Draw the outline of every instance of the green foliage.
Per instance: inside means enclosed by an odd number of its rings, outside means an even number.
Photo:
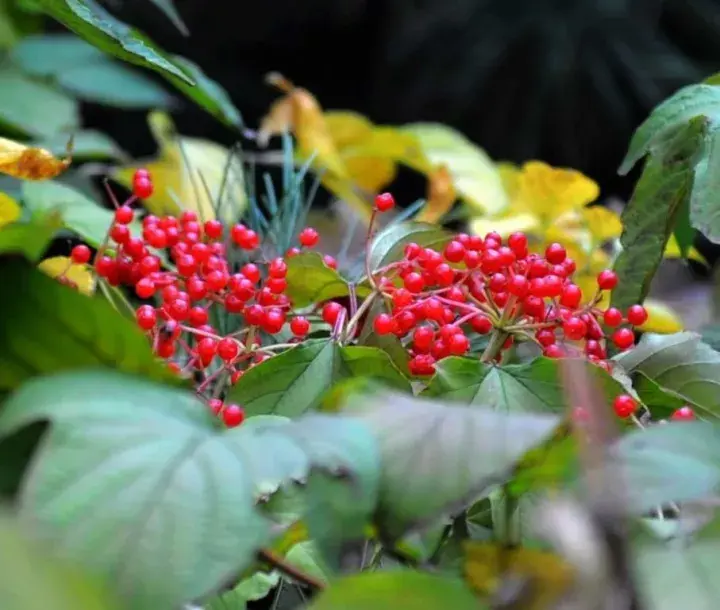
[[[59,218],[55,213],[46,215],[39,215],[34,219],[28,222],[15,222],[2,228],[0,232],[0,255],[18,254],[35,263],[41,258],[57,231],[62,225]]]
[[[438,226],[424,223],[403,223],[391,225],[377,234],[374,238],[370,247],[369,264],[371,270],[377,269],[402,258],[404,247],[409,243],[413,242],[423,246],[437,248],[449,240],[451,235]]]
[[[349,295],[349,289],[347,281],[336,271],[327,266],[324,262],[320,254],[313,252],[305,252],[289,259],[288,264],[287,282],[288,284],[287,293],[297,307],[301,308],[316,303]]]

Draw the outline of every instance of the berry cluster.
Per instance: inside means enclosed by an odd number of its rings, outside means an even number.
[[[549,358],[580,356],[610,371],[607,350],[608,341],[623,351],[635,344],[634,327],[642,325],[649,315],[641,305],[633,305],[625,313],[613,307],[599,309],[602,292],[612,290],[619,280],[611,269],[599,273],[595,295],[584,295],[572,278],[577,266],[560,243],[550,244],[542,255],[530,252],[526,234],[516,232],[505,239],[495,232],[482,237],[460,233],[440,249],[407,243],[401,260],[374,271],[367,268],[366,279],[373,291],[358,308],[356,302],[349,308],[335,300],[316,305],[321,318],[332,327],[334,337],[354,337],[366,322],[377,335],[395,335],[408,350],[410,373],[420,377],[434,374],[436,362],[448,356],[469,354],[477,336],[490,335],[480,359],[500,362],[505,351],[521,340],[532,342]],[[247,369],[304,339],[310,331],[310,315],[296,312],[287,293],[287,259],[319,244],[319,233],[308,226],[298,234],[298,246],[271,260],[262,260],[257,252],[261,240],[255,231],[240,223],[227,227],[217,220],[200,221],[195,213],[186,210],[179,217],[146,215],[142,220],[142,235],[132,235],[129,225],[136,218],[131,202],[152,195],[153,187],[148,171],[138,170],[133,179],[133,198],[117,207],[106,241],[94,257],[94,271],[111,285],[130,286],[140,300],[151,301],[136,308],[137,325],[146,333],[155,353],[180,375],[194,375],[198,380],[197,393],[208,396],[208,405],[229,427],[241,424],[244,417],[243,407],[217,399],[216,382],[236,383]],[[211,320],[218,309],[242,319],[240,330],[222,337]],[[633,417],[638,405],[632,397],[625,395],[616,398],[613,409],[621,418]],[[373,217],[395,207],[392,195],[386,192],[376,197]],[[74,263],[86,264],[93,256],[87,245],[77,245],[70,254]],[[254,262],[233,266],[230,249],[245,251]],[[294,338],[285,344],[265,340],[287,327]],[[386,310],[366,320],[371,303],[384,300]],[[166,250],[175,269],[165,268],[157,251]],[[676,420],[695,416],[688,406],[672,416]],[[335,259],[325,255],[325,265],[336,269]]]

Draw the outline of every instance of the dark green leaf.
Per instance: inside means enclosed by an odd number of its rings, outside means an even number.
[[[670,335],[645,334],[639,344],[633,349],[614,358],[629,374],[641,372],[662,388],[692,404],[701,415],[716,417],[720,416],[720,394],[717,390],[717,384],[720,377],[720,354],[701,341],[700,335],[692,332],[683,332]]]
[[[0,421],[0,435],[8,435],[36,421],[51,420],[51,426],[21,491],[21,516],[52,542],[55,550],[108,576],[125,599],[139,603],[151,600],[155,610],[169,610],[186,601],[203,597],[252,565],[257,549],[271,542],[271,523],[256,501],[288,481],[308,478],[315,467],[333,479],[336,487],[351,486],[362,502],[374,504],[379,468],[376,445],[370,431],[359,422],[340,417],[312,416],[298,423],[272,419],[249,420],[239,428],[223,431],[207,406],[190,393],[112,372],[90,371],[56,375],[30,381],[7,400]]]
[[[558,417],[542,414],[504,414],[485,409],[472,409],[416,399],[397,394],[357,399],[357,404],[350,403],[349,413],[355,414],[353,407],[357,408],[359,418],[369,425],[378,438],[383,468],[377,517],[380,530],[384,536],[395,539],[407,532],[429,524],[441,516],[457,512],[495,484],[503,483],[511,474],[515,465],[528,451],[548,438],[560,422]]]
[[[55,234],[62,226],[58,216],[50,214],[44,217],[39,217],[29,222],[16,222],[2,227],[0,231],[0,255],[18,254],[23,256],[32,262],[37,262],[42,256],[51,242]]]
[[[348,295],[348,285],[344,278],[336,271],[324,264],[321,254],[313,252],[306,252],[293,257],[288,260],[287,284],[288,282],[287,293],[295,307],[301,308],[327,300]]]
[[[295,544],[286,555],[286,561],[321,582],[327,583],[329,579],[329,571],[317,549],[313,541],[307,541]]]
[[[678,210],[673,232],[682,256],[686,259],[689,251],[693,244],[696,233],[690,222],[690,202],[686,196],[682,200]]]
[[[437,248],[449,240],[449,234],[439,226],[425,223],[408,222],[389,226],[377,234],[370,245],[370,255],[369,262],[371,270],[376,270],[402,258],[405,245],[411,242],[417,243],[422,246]]]
[[[127,158],[127,154],[108,136],[101,132],[93,130],[83,130],[73,134],[73,146],[72,155],[74,160],[95,159],[105,159],[122,160]],[[59,156],[65,155],[70,137],[66,134],[58,134],[51,138],[35,142],[34,145],[44,148]]]
[[[442,360],[436,365],[436,371],[425,392],[426,396],[461,402],[469,405],[489,407],[502,411],[537,411],[563,412],[568,405],[559,374],[558,361],[546,358],[538,358],[527,364],[498,366],[493,364],[486,364],[472,358],[449,357]],[[610,398],[623,392],[623,387],[601,368],[589,365],[588,369],[601,381]]]
[[[641,372],[637,372],[633,375],[634,381],[633,386],[637,394],[650,411],[654,418],[667,418],[677,409],[682,407],[688,403],[686,399],[663,387]]]
[[[720,163],[720,114],[708,118],[706,132],[702,146],[698,151],[695,163],[694,178],[689,205],[689,223],[714,243],[720,242],[720,182],[718,175],[717,168]],[[720,87],[715,88],[720,92]]]
[[[178,383],[178,378],[153,355],[146,338],[132,322],[121,316],[104,300],[87,297],[47,276],[22,260],[14,259],[0,262],[0,281],[14,289],[7,292],[0,301],[0,388],[14,388],[31,377],[84,367],[103,367],[141,374],[153,378]]]
[[[62,92],[48,85],[30,78],[17,71],[10,69],[1,69],[0,74],[0,110],[0,124],[25,135],[37,138],[51,137],[62,130],[68,134],[79,125],[78,105],[74,99]]]
[[[651,281],[662,259],[668,239],[672,233],[677,215],[685,200],[691,196],[694,163],[707,128],[705,119],[699,117],[683,128],[674,132],[674,137],[648,159],[642,175],[622,216],[624,230],[621,239],[622,251],[613,266],[619,277],[618,287],[612,292],[612,304],[622,309],[643,301],[649,290]]]
[[[378,298],[370,307],[367,317],[367,321],[364,325],[357,341],[358,345],[362,345],[377,348],[385,351],[399,370],[405,375],[409,375],[409,357],[408,352],[398,337],[393,334],[380,335],[375,332],[371,321],[375,319],[381,312],[390,312],[383,298]]]
[[[52,34],[41,34],[28,36],[12,49],[10,57],[25,73],[41,77],[55,77],[61,74],[65,70],[81,65],[101,61],[106,61],[106,55],[101,51],[75,35],[70,33],[54,33]]]
[[[57,76],[58,83],[64,88],[83,100],[126,109],[165,108],[171,105],[173,99],[164,89],[149,78],[116,62],[105,61],[78,65],[65,70]]]
[[[360,574],[337,580],[309,606],[309,610],[434,610],[445,608],[455,610],[482,610],[487,607],[470,591],[463,581],[449,577],[443,577],[415,571],[391,571]]]
[[[188,29],[177,10],[172,0],[149,0],[157,7],[168,17],[179,31],[185,36],[189,35]]]
[[[229,399],[242,404],[249,414],[276,414],[291,417],[295,417],[318,406],[323,395],[339,381],[353,377],[368,377],[402,389],[409,389],[409,382],[394,365],[386,353],[376,348],[353,346],[342,347],[332,340],[317,340],[300,345],[263,362],[247,371],[230,392]]]
[[[720,485],[720,431],[713,423],[697,422],[673,422],[633,432],[619,440],[611,453],[622,475],[623,499],[628,509],[634,514],[640,515],[656,507],[673,502],[681,502],[703,498],[717,491]]]

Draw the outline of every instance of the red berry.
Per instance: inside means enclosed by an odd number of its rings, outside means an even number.
[[[470,320],[470,324],[474,331],[480,334],[486,334],[490,332],[493,328],[492,323],[489,318],[483,315],[479,314]]]
[[[275,334],[281,331],[286,319],[286,314],[281,309],[273,308],[266,311],[262,326],[263,330],[269,334]]]
[[[146,277],[139,280],[135,286],[135,291],[138,297],[145,299],[149,298],[155,294],[156,288],[154,282],[149,278]]]
[[[444,250],[443,255],[445,259],[451,262],[457,263],[463,260],[466,250],[462,243],[455,240],[451,240],[446,246]]]
[[[230,404],[225,406],[222,412],[222,417],[223,421],[227,427],[236,427],[242,424],[245,419],[245,412],[238,404]]]
[[[207,311],[204,307],[196,306],[191,308],[189,315],[189,321],[192,326],[198,327],[203,325],[207,323],[209,316]]]
[[[118,224],[126,225],[132,222],[134,215],[133,209],[126,205],[123,205],[116,209],[114,214],[115,220]]]
[[[587,331],[587,325],[581,318],[572,316],[563,322],[563,331],[566,337],[573,340],[578,340],[583,338]]]
[[[333,256],[326,254],[324,255],[323,256],[323,261],[325,265],[331,269],[337,270],[338,265],[336,260]]]
[[[550,344],[543,349],[543,355],[548,358],[555,359],[562,358],[565,356],[565,352],[562,347],[556,344]]]
[[[187,300],[179,298],[177,298],[168,305],[168,312],[173,319],[178,320],[184,320],[189,316],[190,306]]]
[[[634,326],[640,326],[646,322],[648,318],[648,314],[645,308],[641,305],[632,305],[628,310],[627,314],[627,318],[628,322]]]
[[[282,258],[274,258],[271,262],[268,268],[268,273],[271,277],[278,278],[285,278],[287,274],[287,265]]]
[[[114,224],[111,228],[109,234],[110,238],[114,241],[119,244],[123,244],[127,242],[130,237],[130,231],[127,226],[119,224]]]
[[[149,330],[153,328],[157,321],[157,316],[154,308],[149,305],[141,305],[136,311],[136,318],[138,325],[144,330]]]
[[[694,411],[690,405],[686,405],[679,408],[673,412],[670,419],[674,421],[690,421],[696,418]]]
[[[459,332],[450,337],[447,343],[450,353],[454,355],[461,355],[465,354],[468,350],[470,346],[470,342],[466,335]]]
[[[563,280],[556,275],[550,274],[543,278],[545,285],[545,296],[553,298],[558,297],[562,294],[563,288]]]
[[[436,332],[430,326],[418,326],[413,333],[412,340],[414,349],[419,352],[423,353],[428,352],[432,344]]]
[[[296,316],[291,320],[290,325],[290,329],[293,334],[298,337],[304,337],[309,332],[310,328],[310,323],[305,317],[301,316]]]
[[[221,222],[217,220],[209,220],[204,223],[204,232],[207,237],[211,239],[217,239],[222,237],[223,231],[223,226]]]
[[[422,291],[425,285],[425,282],[422,275],[416,272],[411,272],[405,276],[403,280],[405,288],[410,292],[416,294]]]
[[[265,311],[263,307],[258,304],[254,304],[247,308],[244,313],[247,323],[252,326],[258,326],[262,324],[265,318]]]
[[[582,291],[576,284],[566,284],[563,288],[560,298],[560,304],[571,309],[576,309],[579,305],[582,299]]]
[[[214,414],[217,415],[221,412],[223,408],[223,401],[217,398],[213,398],[208,401],[208,405]]]
[[[545,255],[545,259],[550,263],[554,265],[563,263],[567,255],[566,250],[561,244],[557,243],[552,243],[546,248]]]
[[[556,343],[556,338],[555,333],[551,328],[546,328],[537,330],[535,337],[542,347],[547,347]]]
[[[422,247],[416,243],[412,242],[406,244],[404,248],[404,255],[407,260],[412,260],[416,258],[420,255],[422,251]]]
[[[615,412],[617,416],[624,419],[629,417],[634,414],[637,408],[637,403],[631,396],[624,394],[618,396],[614,399],[613,406]]]
[[[403,288],[398,288],[393,294],[392,298],[393,304],[396,308],[400,308],[405,307],[411,304],[413,299],[412,293],[410,293],[407,289]]]
[[[259,282],[261,274],[258,266],[252,263],[248,263],[241,268],[240,273],[244,276],[251,281],[255,283]]]
[[[604,323],[608,326],[613,327],[619,326],[623,321],[623,317],[622,312],[618,309],[614,307],[610,307],[604,312],[603,319]]]
[[[446,263],[442,263],[436,267],[433,273],[438,285],[445,287],[450,286],[453,282],[455,277],[455,273],[453,269]]]
[[[597,281],[598,285],[601,290],[611,290],[615,288],[617,284],[618,280],[617,274],[613,271],[607,269],[600,272],[597,277]]]
[[[239,346],[236,340],[229,337],[225,337],[217,344],[217,352],[220,358],[226,362],[231,362],[239,355]]]
[[[140,179],[151,179],[151,175],[149,171],[145,168],[137,168],[133,175],[133,181],[136,181]]]
[[[373,323],[373,327],[375,331],[378,335],[383,335],[390,334],[394,329],[395,324],[393,318],[389,315],[384,313],[380,313],[375,319]]]
[[[333,301],[326,303],[322,311],[322,317],[325,322],[333,326],[336,323],[341,311],[344,308],[339,303]]]
[[[634,332],[628,328],[620,328],[615,331],[612,336],[612,340],[617,347],[623,350],[630,348],[634,344],[635,338]]]
[[[314,228],[310,227],[305,227],[300,233],[298,237],[299,243],[304,247],[311,248],[317,245],[319,241],[319,234]]]
[[[150,197],[153,193],[154,189],[152,181],[147,177],[139,177],[135,176],[137,177],[133,180],[133,194],[137,197],[141,199],[146,199]]]
[[[391,209],[395,206],[395,202],[394,198],[391,193],[386,192],[379,194],[375,197],[375,208],[380,212],[385,212]]]
[[[79,264],[84,264],[88,263],[91,257],[91,252],[89,248],[85,244],[81,244],[73,247],[71,251],[71,258],[74,263]]]
[[[218,343],[215,339],[208,337],[204,337],[199,340],[195,349],[200,360],[206,365],[210,363],[214,357],[217,351]]]
[[[516,296],[520,297],[524,297],[528,293],[529,287],[529,283],[526,277],[522,275],[513,275],[510,279],[507,288],[509,293]]]
[[[527,236],[521,232],[517,232],[510,235],[507,241],[508,245],[519,258],[524,258],[527,254],[527,247],[528,243]]]

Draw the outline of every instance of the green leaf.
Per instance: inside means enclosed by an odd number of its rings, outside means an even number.
[[[648,407],[654,418],[667,418],[676,410],[688,404],[688,400],[661,386],[642,372],[636,372],[633,376],[634,382],[633,386],[635,391],[643,403]]]
[[[3,93],[0,97],[0,124],[25,135],[37,138],[51,137],[62,130],[68,134],[79,125],[79,113],[77,103],[74,99],[62,92],[42,82],[33,80],[19,72],[11,69],[1,69],[0,74],[0,89]]]
[[[293,257],[288,260],[287,281],[287,293],[296,308],[301,308],[327,300],[348,295],[349,291],[348,285],[344,278],[336,271],[324,264],[321,254],[313,252],[306,252]]]
[[[677,213],[673,234],[674,235],[683,258],[687,259],[689,251],[693,245],[696,233],[690,221],[690,202],[687,198],[683,198]],[[695,191],[693,191],[693,196],[695,195]]]
[[[154,356],[146,339],[134,323],[121,316],[104,300],[88,297],[58,283],[23,260],[13,259],[0,262],[0,280],[14,289],[7,292],[0,301],[0,389],[12,389],[31,377],[82,367],[105,367],[144,375],[156,379],[179,384],[179,379]]]
[[[34,34],[26,37],[11,50],[10,57],[26,74],[41,77],[54,77],[66,70],[82,64],[106,60],[106,56],[98,49],[71,33]]]
[[[416,123],[403,126],[400,130],[417,138],[423,151],[433,166],[446,165],[451,173],[454,186],[458,193],[473,209],[475,213],[495,215],[503,211],[508,206],[508,198],[495,164],[486,152],[457,131],[445,125],[434,123]]]
[[[149,0],[167,16],[178,30],[185,36],[189,35],[188,29],[177,10],[172,0]]]
[[[701,144],[706,128],[704,118],[695,119],[681,130],[675,130],[673,138],[647,160],[643,173],[627,206],[622,213],[623,231],[620,242],[623,249],[615,263],[614,268],[620,279],[612,294],[612,305],[622,309],[643,301],[649,290],[651,282],[663,257],[667,242],[673,230],[678,213],[686,199],[691,195],[694,165],[698,148]]]
[[[83,100],[126,109],[165,108],[170,106],[173,99],[164,89],[149,78],[116,62],[79,64],[58,74],[57,80],[61,86]]]
[[[329,579],[329,571],[316,547],[314,541],[305,541],[297,544],[290,549],[285,558],[288,563],[299,569],[304,573],[309,575],[321,582],[328,583]]]
[[[115,18],[94,0],[37,0],[44,11],[93,45],[122,60],[151,69],[161,74],[175,86],[218,119],[233,127],[240,126],[240,117],[236,108],[232,105],[226,92],[216,83],[203,74],[197,66],[186,60],[176,57],[172,57],[160,49],[145,35]]]
[[[17,222],[4,226],[0,230],[0,255],[18,254],[33,262],[39,261],[51,242],[57,230],[61,228],[62,224],[57,216],[52,214],[44,217],[39,217],[29,222]]]
[[[482,610],[487,607],[478,599],[460,579],[438,576],[416,571],[390,571],[366,573],[338,579],[309,605],[309,610],[389,610],[436,610],[440,608],[448,608],[454,610]]]
[[[650,116],[636,131],[631,141],[628,151],[618,172],[623,175],[630,171],[635,164],[644,156],[649,153],[654,154],[666,146],[669,139],[671,139],[690,122],[695,118],[701,116],[712,116],[720,114],[720,87],[706,84],[688,86],[681,89],[671,97],[655,108]]]
[[[710,324],[699,329],[702,341],[716,351],[720,351],[720,324]]]
[[[504,414],[485,409],[472,409],[416,399],[401,395],[385,394],[351,402],[347,412],[357,416],[370,427],[378,439],[383,467],[377,513],[378,527],[384,536],[395,539],[408,532],[432,523],[441,516],[456,513],[494,485],[502,483],[510,476],[516,463],[531,449],[548,438],[560,423],[559,417],[543,414]]]
[[[85,160],[104,159],[123,160],[127,158],[127,154],[119,147],[117,143],[104,133],[94,130],[83,130],[73,134],[73,148],[72,155],[74,160]],[[65,155],[67,151],[67,145],[70,138],[67,134],[57,134],[56,136],[33,143],[35,145],[46,149],[59,156]]]
[[[612,449],[611,456],[622,474],[623,500],[628,510],[639,516],[656,507],[670,503],[695,500],[709,496],[720,488],[720,431],[716,425],[704,422],[671,422],[663,425],[635,431],[621,438]]]
[[[27,533],[20,529],[15,520],[3,513],[0,519],[0,565],[4,568],[0,572],[0,606],[5,610],[38,610],[44,608],[56,610],[117,610],[121,607],[117,600],[111,599],[101,585],[88,575],[82,573],[50,557],[46,549],[31,541]]]
[[[231,591],[210,600],[206,606],[207,610],[245,610],[247,602],[261,599],[267,596],[273,588],[278,585],[280,579],[278,572],[263,573],[265,572],[258,572],[252,576],[243,580]]]
[[[720,113],[706,119],[706,133],[703,141],[697,152],[694,176],[689,204],[689,223],[714,243],[720,242],[720,197],[717,192],[720,185],[718,177],[717,168],[720,161]],[[715,88],[720,92],[720,87]]]
[[[402,258],[405,245],[411,242],[427,247],[437,248],[449,240],[449,234],[441,228],[432,224],[408,222],[392,225],[379,232],[370,245],[369,265],[371,270],[376,270]]]
[[[318,406],[324,394],[340,381],[353,377],[366,377],[376,379],[394,387],[409,390],[409,382],[394,365],[386,353],[376,348],[353,346],[342,347],[332,340],[318,340],[305,343],[271,358],[248,370],[230,391],[229,399],[243,405],[249,414],[273,414],[295,417]]]
[[[407,350],[403,345],[399,338],[393,334],[380,335],[375,332],[371,322],[382,312],[390,313],[387,305],[384,299],[378,298],[370,307],[367,317],[367,321],[363,326],[357,341],[358,345],[361,345],[380,349],[387,353],[397,368],[405,375],[410,375],[409,368],[409,362],[410,358]]]
[[[66,185],[52,181],[24,182],[22,188],[23,202],[33,215],[57,212],[61,215],[64,227],[76,233],[88,243],[94,246],[98,246],[103,242],[108,231],[113,222],[113,213],[109,210],[103,208],[78,191]]]
[[[375,440],[364,425],[344,417],[312,416],[300,422],[249,419],[242,427],[222,431],[216,418],[193,394],[117,373],[91,371],[56,375],[28,382],[6,401],[0,422],[0,435],[7,435],[36,421],[51,420],[51,427],[24,483],[20,504],[22,517],[46,537],[57,551],[110,577],[115,588],[135,606],[151,600],[154,610],[170,610],[189,600],[201,599],[252,565],[257,550],[271,542],[271,522],[256,502],[268,491],[293,480],[306,480],[312,472],[326,473],[338,488],[349,485],[373,504],[379,469]]]
[[[567,409],[567,400],[560,376],[558,361],[542,357],[525,364],[499,366],[492,364],[486,364],[472,358],[451,357],[441,360],[436,366],[436,371],[424,393],[430,397],[462,402],[467,405],[489,407],[499,411],[562,412]],[[588,370],[593,373],[612,397],[624,392],[623,386],[602,369],[588,364]]]
[[[639,343],[634,349],[616,356],[615,360],[630,374],[641,372],[663,389],[667,390],[691,403],[700,414],[714,418],[720,416],[720,394],[717,390],[717,383],[720,378],[720,354],[701,341],[700,335],[692,332],[683,332],[670,335],[645,334]]]

